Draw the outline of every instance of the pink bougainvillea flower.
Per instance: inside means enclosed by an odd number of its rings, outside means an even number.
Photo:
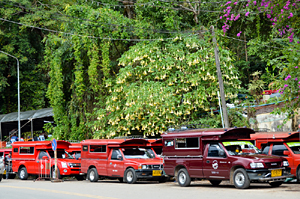
[[[285,83],[284,88],[288,87],[288,84],[286,84]]]
[[[240,37],[240,35],[242,32],[241,31],[236,35],[239,37]]]
[[[299,78],[295,78],[295,81],[299,80],[297,79]]]
[[[222,19],[222,16],[220,16],[220,19]]]
[[[256,5],[256,1],[253,1],[253,4]]]
[[[267,14],[267,18],[271,18],[271,15],[269,14]]]
[[[300,84],[300,81],[297,83]]]
[[[234,5],[237,5],[238,2],[235,2]]]
[[[293,13],[289,13],[291,14],[288,16],[293,17]]]
[[[297,41],[298,45],[300,42],[300,41]]]
[[[286,81],[290,78],[292,77],[289,75],[285,78],[285,82]]]
[[[293,68],[298,68],[298,66],[297,66]]]
[[[248,12],[246,12],[245,16],[247,16],[251,13]]]

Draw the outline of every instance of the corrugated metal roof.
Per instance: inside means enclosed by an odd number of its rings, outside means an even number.
[[[21,121],[26,120],[41,118],[54,116],[53,115],[53,109],[51,108],[46,108],[44,109],[34,110],[30,111],[20,112],[20,119]],[[12,113],[0,115],[0,123],[9,122],[18,121],[18,112],[14,112]]]

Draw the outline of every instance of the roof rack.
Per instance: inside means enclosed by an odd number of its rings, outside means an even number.
[[[177,125],[169,126],[168,129],[169,132],[176,131],[183,131],[189,129],[201,129],[210,127],[211,126],[204,124],[200,124],[201,123],[197,124],[185,124]]]

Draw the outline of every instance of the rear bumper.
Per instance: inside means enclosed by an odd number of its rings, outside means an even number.
[[[288,178],[294,177],[292,176],[290,172],[290,168],[289,167],[285,168],[275,168],[277,169],[281,169],[282,171],[282,175],[280,176],[272,177],[271,175],[271,171],[276,169],[263,169],[249,170],[251,169],[246,170],[247,173],[250,181],[268,182],[273,181],[285,181],[287,177]]]

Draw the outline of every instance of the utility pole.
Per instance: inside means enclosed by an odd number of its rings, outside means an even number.
[[[19,80],[20,82],[19,77],[19,61],[16,57],[9,54],[0,50],[0,52],[9,56],[17,60],[17,76],[18,92],[17,90],[18,94],[18,134],[19,142],[21,138],[21,134],[20,119],[20,85]]]
[[[224,86],[222,78],[222,75],[220,67],[219,52],[217,42],[215,37],[214,26],[211,26],[211,30],[213,39],[214,47],[215,59],[217,70],[217,74],[219,83],[221,99],[224,121],[225,124],[225,128],[229,128],[229,123],[227,111],[225,96],[224,90]]]

